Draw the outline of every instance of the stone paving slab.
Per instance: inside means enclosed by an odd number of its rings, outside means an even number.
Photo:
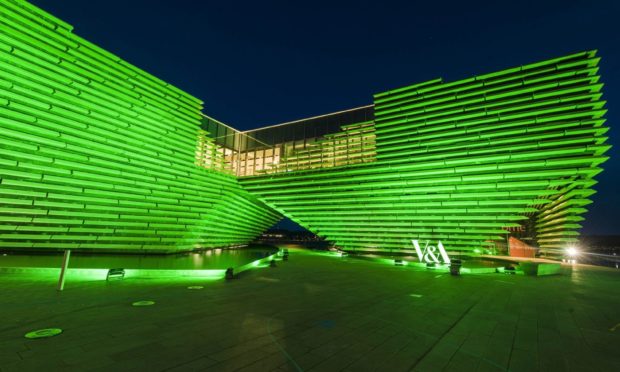
[[[67,281],[64,293],[55,292],[56,277],[22,274],[0,275],[0,371],[136,371],[440,371],[614,371],[620,369],[620,324],[620,274],[617,270],[585,266],[565,267],[561,276],[533,277],[498,274],[452,276],[412,267],[402,267],[352,258],[340,258],[316,252],[290,248],[290,261],[279,261],[277,267],[252,270],[231,281],[194,278],[160,279],[129,279],[112,283],[101,281]],[[63,334],[49,339],[28,340],[23,337],[28,331],[50,327],[63,328]],[[141,308],[131,307],[132,302],[146,299],[155,301],[156,305]],[[187,290],[192,285],[204,286],[203,290]]]

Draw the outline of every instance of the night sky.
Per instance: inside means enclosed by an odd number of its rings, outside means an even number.
[[[620,208],[620,198],[617,192],[620,176],[619,130],[616,124],[620,118],[620,1],[493,1],[489,2],[397,1],[352,2],[320,1],[277,1],[122,0],[30,0],[36,5],[73,25],[75,33],[162,79],[205,101],[205,113],[241,130],[249,129],[370,104],[374,93],[440,77],[451,81],[585,50],[598,49],[602,60],[600,64],[608,115],[610,143],[615,146],[608,154],[611,158],[604,166],[606,170],[598,178],[597,193],[583,224],[585,234],[620,234],[617,212]]]

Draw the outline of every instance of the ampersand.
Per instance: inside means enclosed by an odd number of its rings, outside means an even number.
[[[435,263],[439,263],[439,258],[436,253],[438,249],[434,246],[427,246],[424,257],[425,261],[428,263],[434,262]]]

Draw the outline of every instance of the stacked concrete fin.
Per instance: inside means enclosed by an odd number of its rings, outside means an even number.
[[[245,244],[281,217],[242,189],[233,176],[205,169],[195,164],[202,105],[198,99],[152,76],[72,33],[72,27],[24,1],[3,0],[0,7],[0,247],[9,248],[85,249],[160,252],[167,252]]]
[[[438,79],[375,95],[376,162],[337,168],[245,178],[241,179],[242,185],[277,210],[344,249],[357,250],[413,250],[411,239],[438,241],[451,250],[493,249],[505,243],[507,234],[526,235],[544,251],[557,252],[575,241],[595,183],[594,176],[600,172],[610,146],[605,143],[604,108],[595,52],[589,51],[449,83]]]

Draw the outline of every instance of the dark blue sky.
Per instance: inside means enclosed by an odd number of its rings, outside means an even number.
[[[106,0],[30,0],[35,4],[75,26],[75,33],[116,54],[120,57],[203,100],[206,113],[239,129],[248,129],[364,105],[372,103],[372,94],[394,88],[439,77],[450,81],[584,50],[597,49],[602,59],[601,68],[607,105],[610,143],[616,146],[608,154],[612,157],[604,166],[606,171],[597,178],[600,183],[583,227],[586,234],[620,234],[619,218],[620,198],[617,191],[620,180],[617,121],[620,116],[620,1],[437,1],[357,1],[353,2],[319,1],[296,2],[292,1]]]

